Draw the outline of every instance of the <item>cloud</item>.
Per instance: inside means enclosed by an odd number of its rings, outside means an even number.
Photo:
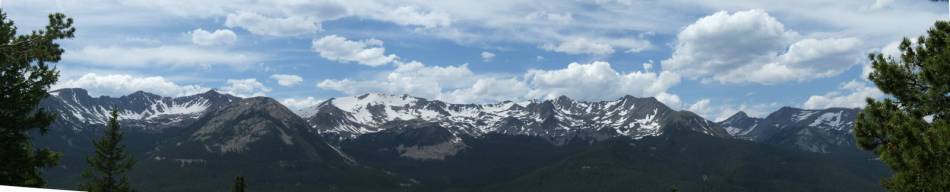
[[[287,87],[290,87],[295,85],[303,81],[303,78],[299,76],[295,75],[283,74],[275,74],[270,76],[271,79],[277,80],[279,85]]]
[[[222,91],[229,94],[240,97],[249,97],[264,96],[272,90],[253,78],[248,79],[228,79],[226,86],[221,88]]]
[[[648,72],[652,71],[654,66],[654,62],[651,58],[651,60],[647,60],[649,61],[644,63],[642,65],[643,70]]]
[[[705,98],[697,101],[689,106],[687,109],[707,119],[718,122],[726,119],[738,112],[742,111],[753,117],[764,117],[778,108],[782,106],[780,103],[763,103],[748,105],[750,104],[738,104],[718,103],[714,102],[710,99]]]
[[[571,63],[566,68],[553,70],[529,70],[524,77],[535,90],[531,95],[538,97],[553,98],[562,95],[567,95],[577,99],[590,100],[597,100],[614,98],[629,94],[637,96],[653,96],[662,94],[669,88],[679,83],[680,77],[676,74],[668,72],[656,73],[638,71],[627,73],[616,72],[607,62],[594,62],[589,64]]]
[[[722,11],[702,18],[684,28],[678,35],[672,57],[662,62],[663,69],[673,71],[692,78],[723,83],[745,83],[774,84],[790,81],[804,81],[837,75],[856,64],[861,54],[859,47],[863,42],[856,38],[801,38],[797,32],[786,30],[783,24],[762,10],[749,10],[732,13]]]
[[[206,31],[200,28],[194,30],[190,32],[191,36],[191,40],[193,44],[206,46],[213,45],[228,45],[233,44],[237,40],[237,36],[233,31],[226,29],[219,29],[212,32]]]
[[[399,25],[408,26],[420,26],[425,28],[448,27],[452,22],[452,20],[448,14],[443,12],[425,11],[415,6],[401,6],[392,10],[384,11],[379,15],[373,18],[384,21],[388,21]]]
[[[451,101],[467,103],[478,102],[493,102],[509,100],[514,101],[525,100],[524,93],[532,91],[528,84],[515,78],[505,78],[485,77],[474,80],[476,81],[470,86],[463,88],[452,90],[444,95],[443,99]]]
[[[325,79],[316,86],[323,89],[334,90],[353,95],[369,92],[378,92],[394,94],[408,94],[416,96],[439,99],[451,102],[469,103],[474,102],[494,102],[506,100],[523,100],[539,98],[551,99],[563,95],[582,100],[596,100],[615,99],[627,94],[642,97],[654,97],[677,109],[681,106],[679,96],[665,92],[671,87],[679,83],[679,76],[670,72],[656,73],[638,71],[626,73],[616,71],[606,62],[595,62],[587,64],[572,63],[567,68],[550,70],[531,69],[523,74],[474,74],[467,65],[451,66],[426,66],[418,61],[409,63],[398,63],[396,69],[376,75],[372,78],[359,80],[347,79]]]
[[[482,59],[483,62],[490,62],[494,59],[495,55],[494,53],[482,51],[480,55]]]
[[[821,95],[814,95],[809,97],[807,101],[802,104],[802,107],[808,109],[821,109],[834,107],[853,108],[860,108],[866,106],[866,98],[874,98],[879,99],[885,97],[884,93],[877,88],[869,85],[866,82],[853,80],[843,84],[838,88],[840,89]]]
[[[707,118],[707,120],[709,116],[705,114],[708,114],[712,110],[710,106],[710,99],[701,99],[688,107],[688,110],[695,113],[699,114]]]
[[[603,55],[607,55],[611,54],[615,51],[612,46],[606,43],[594,42],[585,38],[574,38],[562,42],[556,45],[552,44],[546,44],[541,47],[546,50],[570,54],[586,54]]]
[[[360,80],[343,79],[341,80],[324,80],[317,84],[319,88],[339,91],[347,94],[354,95],[372,92],[378,92],[394,94],[409,94],[422,97],[444,99],[443,90],[451,90],[463,88],[470,85],[475,81],[476,77],[466,65],[454,66],[426,66],[419,62],[410,62],[408,63],[396,63],[397,67],[393,70],[376,75],[372,79]]]
[[[347,6],[348,1],[340,0],[322,0],[318,1],[300,0],[280,0],[276,1],[271,1],[283,12],[289,15],[307,16],[311,16],[323,21],[333,20],[352,15],[351,11]]]
[[[281,103],[287,107],[292,110],[299,110],[312,106],[316,105],[323,101],[323,100],[316,99],[313,97],[306,97],[304,98],[287,98],[280,101]]]
[[[196,66],[205,67],[209,67],[213,65],[227,65],[240,67],[255,63],[263,59],[259,54],[240,52],[232,52],[215,49],[184,46],[133,47],[110,46],[106,47],[94,46],[88,46],[77,50],[68,50],[64,55],[64,61],[76,61],[91,65],[116,67],[119,68],[140,68],[161,66],[182,67],[191,67]]]
[[[204,87],[197,85],[180,85],[170,81],[161,76],[149,76],[143,77],[124,74],[101,75],[94,73],[88,73],[76,79],[67,79],[59,82],[52,87],[53,89],[70,88],[81,88],[85,89],[93,96],[101,95],[116,96],[126,95],[138,91],[144,91],[164,96],[182,96],[191,95],[207,91],[209,88]]]
[[[874,10],[884,8],[888,6],[893,3],[894,0],[874,0],[874,3],[869,6],[869,9]]]
[[[560,14],[556,13],[551,13],[543,11],[539,11],[531,14],[526,18],[529,20],[538,20],[542,22],[550,22],[559,25],[567,25],[573,22],[574,20],[573,14],[569,12],[565,12]]]
[[[625,52],[632,53],[637,53],[648,49],[652,47],[652,44],[642,36],[638,38],[605,38],[601,37],[597,38],[579,37],[568,37],[555,44],[548,43],[540,46],[544,50],[570,54],[610,55],[614,53],[616,48],[626,49]]]
[[[373,66],[381,66],[393,62],[399,58],[393,54],[386,55],[382,40],[372,39],[353,41],[347,39],[336,35],[329,35],[312,41],[312,48],[315,52],[319,53],[321,57],[331,60],[345,63],[352,62],[364,65]]]
[[[322,31],[321,24],[317,19],[307,16],[291,16],[283,18],[274,18],[265,16],[252,12],[241,12],[228,14],[224,25],[230,28],[235,28],[240,27],[256,35],[271,36],[294,36]]]

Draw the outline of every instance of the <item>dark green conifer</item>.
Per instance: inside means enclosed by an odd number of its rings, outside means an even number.
[[[41,174],[42,168],[51,167],[57,164],[60,154],[47,149],[34,149],[31,143],[31,133],[45,134],[49,125],[53,122],[55,116],[41,108],[37,107],[41,100],[48,96],[48,88],[58,80],[58,71],[49,64],[59,61],[64,50],[54,41],[63,39],[72,38],[75,30],[72,26],[73,20],[57,13],[49,15],[49,23],[44,29],[36,30],[24,35],[18,35],[13,21],[8,19],[5,13],[0,9],[0,185],[8,185],[38,187],[46,184]]]
[[[234,183],[231,189],[231,192],[244,192],[245,190],[246,185],[243,176],[237,176],[234,181]]]
[[[891,191],[945,191],[950,188],[950,67],[950,22],[939,21],[929,30],[927,35],[919,37],[914,44],[906,37],[899,46],[901,53],[899,58],[887,57],[881,53],[869,55],[874,70],[869,77],[881,91],[891,96],[882,100],[868,99],[868,106],[859,114],[854,132],[860,148],[873,151],[894,172],[893,176],[884,182],[884,187]]]
[[[113,108],[110,119],[106,128],[105,133],[100,139],[94,142],[96,150],[94,156],[87,159],[89,166],[82,174],[85,181],[79,186],[81,190],[96,192],[125,192],[132,191],[126,175],[134,164],[133,158],[125,150],[125,145],[121,144],[123,136],[118,123],[118,110]]]

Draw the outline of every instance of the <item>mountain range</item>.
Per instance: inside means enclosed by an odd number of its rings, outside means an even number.
[[[597,191],[665,190],[674,185],[686,190],[767,191],[881,191],[876,182],[890,173],[867,152],[856,149],[851,131],[859,109],[837,108],[814,110],[785,107],[762,118],[750,117],[742,111],[721,122],[713,122],[691,112],[672,109],[654,98],[623,97],[606,101],[579,101],[563,96],[554,99],[484,104],[456,104],[405,95],[369,94],[328,99],[314,106],[292,111],[273,99],[264,97],[241,98],[213,91],[182,97],[167,97],[140,91],[121,97],[92,97],[83,88],[53,90],[40,107],[56,112],[58,117],[47,135],[35,136],[37,144],[65,153],[61,165],[46,172],[51,186],[74,189],[85,166],[84,158],[92,153],[91,141],[101,134],[110,108],[118,109],[126,144],[138,163],[131,173],[132,185],[159,191],[212,191],[226,188],[234,176],[244,175],[251,189],[274,191],[485,191],[584,191],[582,187],[603,189]]]

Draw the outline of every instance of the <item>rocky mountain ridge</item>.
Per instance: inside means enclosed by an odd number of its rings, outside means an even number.
[[[855,143],[852,133],[857,115],[861,109],[836,108],[822,109],[803,109],[788,107],[784,107],[763,118],[750,117],[741,111],[717,124],[724,127],[734,138],[758,142],[788,146],[812,152],[827,153],[831,152],[838,148],[855,148]]]
[[[662,134],[665,126],[676,120],[686,124],[689,129],[706,134],[719,137],[730,137],[727,132],[714,123],[688,111],[677,111],[672,109],[653,98],[641,98],[626,96],[615,100],[590,102],[573,100],[565,96],[550,100],[535,100],[523,102],[514,102],[508,101],[490,104],[453,104],[405,95],[399,96],[374,93],[359,96],[332,98],[301,112],[315,130],[323,134],[340,139],[351,139],[366,134],[382,131],[386,123],[411,120],[434,122],[449,129],[453,134],[477,137],[489,133],[535,136],[543,137],[555,143],[563,143],[576,138],[601,140],[617,136],[637,138]]]

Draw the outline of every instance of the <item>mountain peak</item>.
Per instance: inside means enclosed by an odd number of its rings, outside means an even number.
[[[627,100],[638,99],[637,97],[630,95],[625,95],[621,97],[620,100]]]
[[[801,111],[806,109],[804,109],[788,106],[784,106],[782,107],[777,111],[775,112],[782,111]]]
[[[268,97],[265,97],[259,96],[257,97],[253,97],[247,98],[240,100],[240,103],[244,105],[280,105],[280,103],[272,98]]]
[[[162,96],[140,90],[127,95],[123,97],[126,97],[140,99],[146,99],[157,98],[161,98]]]
[[[618,100],[637,101],[646,101],[648,102],[663,103],[654,97],[638,97],[630,95],[625,95],[619,99]]]
[[[728,118],[727,119],[727,120],[734,119],[745,118],[749,118],[749,116],[743,111],[738,111],[738,112]]]
[[[211,98],[226,97],[232,97],[237,98],[237,97],[227,93],[224,93],[217,89],[210,89],[207,91],[199,94],[195,94],[198,96],[202,96]]]
[[[383,93],[375,92],[373,93],[367,93],[362,95],[356,96],[355,97],[360,100],[372,99],[385,98],[403,98],[401,99],[410,98],[415,98],[415,97],[405,94],[399,95]]]
[[[220,95],[223,93],[218,92],[217,89],[209,89],[209,90],[203,93],[200,94],[209,95]]]

